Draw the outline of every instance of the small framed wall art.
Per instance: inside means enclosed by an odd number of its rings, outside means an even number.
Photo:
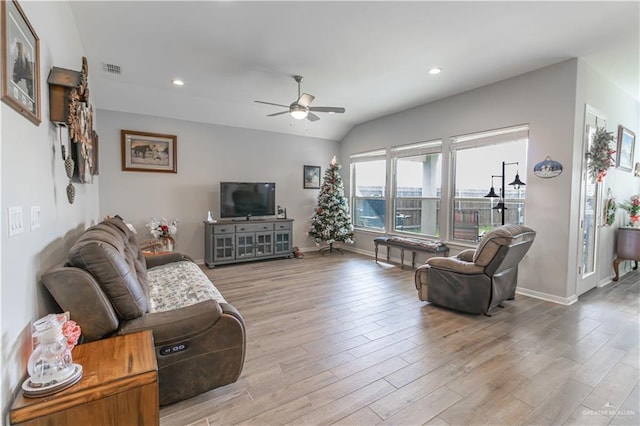
[[[0,15],[2,32],[1,37],[1,53],[2,57],[0,61],[2,65],[1,100],[17,111],[33,123],[38,126],[41,120],[40,95],[40,62],[39,39],[17,1],[0,1]]]
[[[177,173],[177,137],[174,135],[160,134],[127,130],[121,130],[122,166],[122,171],[156,172]]]
[[[303,189],[320,189],[320,179],[321,167],[317,166],[303,165]]]
[[[633,170],[634,158],[635,133],[619,124],[618,129],[617,154],[616,161],[616,167],[622,170],[631,172]]]
[[[92,130],[92,166],[93,166],[91,171],[92,175],[98,175],[99,173],[98,162],[99,155],[98,157],[98,149],[99,137],[95,130]]]

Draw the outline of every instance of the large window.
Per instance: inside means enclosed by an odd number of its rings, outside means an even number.
[[[386,150],[378,151],[354,155],[351,158],[351,174],[353,217],[353,223],[355,227],[372,229],[379,231],[385,231],[386,195]]]
[[[451,215],[452,227],[451,239],[476,242],[486,232],[502,224],[503,216],[505,224],[524,224],[526,190],[526,186],[517,187],[509,185],[521,171],[526,176],[527,165],[526,157],[528,138],[528,125],[452,138],[452,149],[455,172],[453,174],[454,195]],[[485,197],[493,186],[497,197],[493,198]],[[503,180],[505,184],[505,193],[501,193]],[[503,162],[505,163],[503,176]]]
[[[434,141],[392,148],[394,178],[393,209],[394,218],[393,229],[397,231],[437,237],[440,235],[439,218],[441,194],[442,153],[442,141]]]

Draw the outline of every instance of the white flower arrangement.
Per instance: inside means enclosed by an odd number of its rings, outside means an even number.
[[[177,232],[177,228],[178,220],[174,219],[171,223],[165,218],[163,217],[159,220],[155,218],[151,218],[150,222],[146,224],[147,228],[149,229],[151,234],[156,238],[174,236]]]

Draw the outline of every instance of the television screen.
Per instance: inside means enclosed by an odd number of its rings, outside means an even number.
[[[233,217],[264,216],[275,215],[275,183],[224,182],[220,182],[220,218],[226,218]]]

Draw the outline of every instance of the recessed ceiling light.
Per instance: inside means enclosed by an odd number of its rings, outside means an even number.
[[[428,70],[429,74],[433,75],[437,75],[437,74],[441,73],[442,69],[443,68],[436,67],[434,67]]]
[[[181,80],[179,79],[175,79],[171,81],[173,82],[172,83],[177,86],[183,86],[184,84],[185,83]]]

